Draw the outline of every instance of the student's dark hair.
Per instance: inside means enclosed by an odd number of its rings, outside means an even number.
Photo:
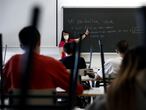
[[[27,26],[29,27],[24,27],[19,33],[19,40],[22,46],[26,48],[27,47],[33,46],[35,48],[37,44],[40,40],[40,34],[38,30],[37,31],[36,27],[32,26]]]
[[[116,50],[121,53],[126,53],[129,48],[128,42],[126,40],[122,40],[118,42],[116,46]]]
[[[77,45],[76,42],[69,42],[71,43],[66,43],[64,46],[64,51],[68,54],[74,54],[75,53],[76,45]]]
[[[69,32],[65,30],[63,30],[62,33],[61,37],[61,41],[65,41],[63,34],[64,33],[68,33],[69,35]]]

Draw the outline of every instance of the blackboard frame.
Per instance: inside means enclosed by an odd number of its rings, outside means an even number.
[[[63,7],[63,29],[70,32],[71,34],[70,36],[74,38],[75,37],[79,36],[80,34],[84,33],[85,29],[85,28],[89,28],[90,32],[90,37],[84,39],[83,42],[82,48],[82,52],[89,52],[91,47],[93,51],[93,52],[97,52],[101,51],[99,49],[98,40],[102,40],[101,41],[103,44],[103,48],[104,52],[115,52],[115,46],[118,41],[126,39],[129,43],[131,47],[137,46],[137,45],[141,44],[141,40],[143,35],[143,30],[142,30],[140,25],[136,23],[136,16],[138,9],[139,8],[94,8],[87,7],[86,9],[85,7],[81,8],[67,7]],[[110,26],[108,27],[107,26],[104,27],[104,26],[107,22],[108,26],[111,23],[115,24],[111,26],[118,26],[116,28],[114,27],[112,31],[111,29],[111,34],[107,34],[106,32],[110,31],[110,30],[108,30],[104,33],[105,32],[101,29],[98,28],[102,28],[108,28],[110,29]],[[120,19],[123,19],[122,23],[126,21],[127,25],[124,27],[125,23],[117,24],[116,19],[120,21]],[[88,24],[88,22],[92,25],[91,27],[87,26],[82,26],[84,27],[80,26],[83,25],[82,23]],[[110,18],[113,19],[108,21],[108,19],[107,18],[108,14],[114,18]],[[97,15],[103,15],[103,17],[99,17],[96,21],[93,16],[95,13],[95,19],[99,16]],[[101,30],[96,33],[96,31],[95,31],[91,31],[95,29],[96,30],[96,29]],[[101,24],[101,26],[96,28],[96,27],[98,23]],[[117,31],[118,32],[114,32],[114,29],[119,29],[121,29]],[[116,18],[117,14],[119,14],[119,17],[120,18]],[[79,18],[82,20],[75,21],[75,20]],[[124,17],[123,18],[120,16],[122,13]],[[92,20],[90,16],[87,15],[91,15],[93,18]],[[94,24],[92,23],[97,23],[95,26],[93,26]],[[105,16],[105,20],[102,21],[102,18],[103,20]],[[68,17],[72,18],[70,19],[66,18]],[[70,23],[72,25],[67,25]],[[84,17],[85,19],[85,20],[83,19]],[[132,20],[129,19],[133,18],[132,19]],[[123,27],[121,26],[122,24],[123,26]],[[120,28],[118,27],[119,25],[120,27]],[[106,37],[106,39],[103,38]],[[125,18],[128,17],[130,18]],[[70,27],[73,26],[75,27]],[[126,27],[127,29],[124,28]],[[100,33],[102,33],[103,31],[103,34]],[[92,30],[91,28],[92,26]]]

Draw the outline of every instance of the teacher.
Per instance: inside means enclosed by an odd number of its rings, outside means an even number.
[[[61,56],[61,58],[64,58],[66,55],[63,49],[64,45],[67,43],[73,42],[77,42],[78,44],[79,40],[79,36],[78,38],[70,38],[69,32],[63,30],[62,33],[61,40],[59,44],[59,48]],[[87,28],[84,34],[82,34],[81,38],[82,36],[82,40],[83,39],[87,36],[89,35],[89,31]]]

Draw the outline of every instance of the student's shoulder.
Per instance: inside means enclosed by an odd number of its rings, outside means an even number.
[[[16,54],[12,56],[11,55],[10,60],[14,60],[18,59],[23,55],[21,54]]]
[[[53,60],[54,62],[55,58],[49,56],[43,55],[39,55],[39,59],[42,60],[48,61]]]
[[[111,63],[115,62],[119,60],[118,58],[110,58],[108,59],[107,59],[105,63]]]
[[[43,55],[40,55],[40,60],[45,63],[47,63],[51,64],[49,63],[54,64],[58,64],[62,63],[58,60],[52,57]]]
[[[64,41],[60,41],[59,46],[59,47],[63,47],[65,43]]]
[[[19,61],[21,57],[21,54],[16,54],[12,56],[7,60],[6,64],[8,64],[15,63]]]
[[[111,62],[115,60],[115,58],[110,58],[105,61],[107,62]]]
[[[107,59],[106,63],[120,63],[122,59],[121,57],[115,57],[117,58],[113,58]]]
[[[82,57],[80,57],[81,60],[86,60]]]
[[[72,57],[68,56],[67,56],[63,58],[59,60],[59,61],[63,63],[68,62],[73,60]]]

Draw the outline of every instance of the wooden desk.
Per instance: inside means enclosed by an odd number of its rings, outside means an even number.
[[[103,95],[104,93],[104,88],[102,87],[98,87],[100,88],[92,88],[88,90],[84,90],[82,94],[78,95],[79,100],[83,100],[81,101],[81,105],[85,107],[86,106],[88,106],[86,105],[92,103],[95,97],[99,95]],[[65,91],[60,88],[57,88],[57,92],[58,91],[61,93],[61,90],[63,94],[58,94],[60,95],[58,96],[68,96],[67,92],[66,94]],[[58,99],[58,101],[61,101],[61,99]]]
[[[92,78],[91,78],[87,75],[85,76],[81,76],[81,81],[96,81],[96,79]]]
[[[100,88],[92,88],[88,90],[84,90],[82,94],[78,96],[92,96],[103,95],[104,93],[104,88],[102,87],[98,87]]]
[[[100,87],[96,88],[92,88],[88,90],[84,90],[83,93],[78,96],[92,96],[103,95],[104,93],[104,88],[103,87]],[[60,92],[64,92],[66,91],[58,87],[57,89],[56,87],[56,91]]]

